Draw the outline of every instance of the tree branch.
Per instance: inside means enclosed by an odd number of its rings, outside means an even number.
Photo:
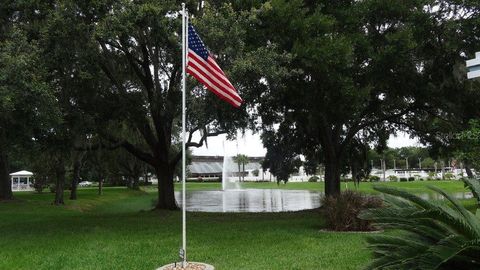
[[[199,130],[200,128],[199,129],[198,127],[189,132],[189,134],[188,139],[186,143],[186,148],[191,147],[198,147],[196,148],[203,146],[203,144],[208,137],[212,137],[227,133],[226,131],[222,131],[212,132],[209,133],[205,132],[199,142],[193,142],[191,141],[193,137],[193,133]],[[182,156],[182,151],[179,151],[171,161],[170,164],[171,166],[175,166],[180,160]]]

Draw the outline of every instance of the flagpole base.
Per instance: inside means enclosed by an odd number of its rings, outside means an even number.
[[[168,264],[156,269],[157,270],[214,270],[215,268],[211,265],[203,263],[195,262],[187,262],[187,266],[184,268],[182,268],[182,264],[181,262],[177,262],[177,263]]]

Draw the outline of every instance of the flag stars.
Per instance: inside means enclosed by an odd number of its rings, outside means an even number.
[[[208,51],[205,46],[204,44],[196,32],[192,25],[189,25],[188,30],[188,45],[189,49],[193,50],[196,54],[200,56],[207,61],[208,57]]]

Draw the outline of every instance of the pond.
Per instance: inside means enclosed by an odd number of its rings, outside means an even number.
[[[243,189],[241,190],[211,191],[187,191],[186,197],[187,203],[187,211],[198,212],[282,212],[295,211],[318,208],[320,204],[322,193],[313,191],[303,190],[260,189]],[[181,192],[176,192],[176,199],[181,205]]]
[[[240,189],[236,190],[216,191],[187,191],[186,197],[187,199],[187,211],[194,212],[284,212],[314,209],[320,207],[320,203],[323,192],[303,190],[262,189]],[[442,200],[445,198],[437,193],[424,193],[416,195],[424,199],[431,200]],[[455,199],[468,199],[472,198],[471,192],[458,192],[452,194]],[[177,201],[181,206],[181,192],[176,192],[175,194]]]

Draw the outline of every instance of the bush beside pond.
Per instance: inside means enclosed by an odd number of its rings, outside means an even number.
[[[326,222],[326,226],[329,230],[340,231],[371,231],[376,229],[372,225],[371,221],[359,219],[358,216],[361,211],[368,209],[377,208],[382,206],[382,200],[378,197],[365,195],[358,192],[347,190],[336,196],[330,196],[322,198],[322,211]]]

